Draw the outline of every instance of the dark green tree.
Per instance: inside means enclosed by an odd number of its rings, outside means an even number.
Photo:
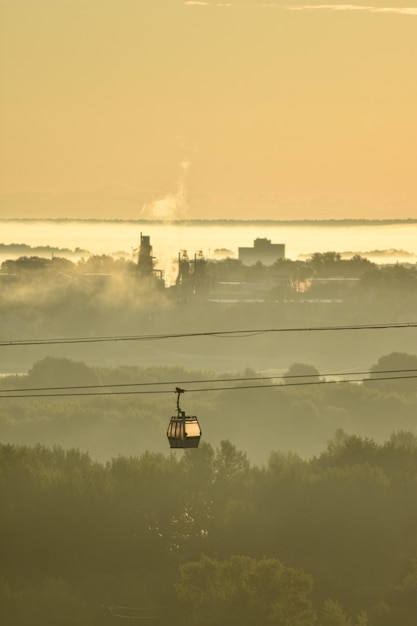
[[[204,556],[198,561],[182,565],[180,569],[180,581],[177,586],[178,597],[187,609],[186,623],[215,626],[227,623],[232,626],[253,624],[283,626],[313,626],[317,619],[311,602],[312,578],[301,570],[284,566],[278,559],[262,559],[258,560],[245,556],[233,556],[223,562]]]
[[[100,380],[97,371],[83,362],[77,362],[66,358],[46,357],[40,361],[37,361],[29,371],[27,383],[31,385],[44,387],[82,385],[89,385],[100,384]]]

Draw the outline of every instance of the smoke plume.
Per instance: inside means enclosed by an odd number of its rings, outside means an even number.
[[[142,216],[147,219],[151,219],[163,221],[169,221],[185,217],[187,212],[187,188],[186,186],[188,171],[191,164],[188,160],[184,160],[181,164],[180,174],[177,183],[176,191],[165,196],[150,203],[144,204],[142,208]]]

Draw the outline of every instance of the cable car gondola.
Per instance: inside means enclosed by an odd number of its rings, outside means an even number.
[[[177,397],[177,415],[171,417],[170,422],[168,426],[167,435],[169,442],[171,448],[197,448],[201,437],[201,430],[196,416],[188,416],[180,409],[179,402],[180,394],[184,392],[184,390],[177,387],[176,389]]]

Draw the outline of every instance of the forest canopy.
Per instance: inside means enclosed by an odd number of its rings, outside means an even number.
[[[417,501],[415,497],[417,437],[400,431],[381,444],[339,431],[320,454],[306,462],[297,455],[274,451],[265,465],[255,465],[231,443],[223,440],[216,449],[207,444],[183,454],[164,455],[148,452],[136,457],[117,456],[103,465],[93,461],[89,455],[74,449],[0,445],[0,618],[9,626],[29,622],[33,626],[80,623],[90,626],[118,623],[117,619],[147,617],[155,624],[242,625],[250,624],[288,626],[411,626],[415,623]]]

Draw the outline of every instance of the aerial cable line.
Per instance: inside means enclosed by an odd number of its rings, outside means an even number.
[[[253,385],[241,385],[230,387],[207,387],[182,390],[185,392],[234,391],[253,389],[263,389],[279,387],[283,389],[294,386],[321,385],[333,384],[354,383],[371,382],[393,380],[417,379],[417,374],[406,376],[385,376],[374,378],[365,379],[361,378],[350,378],[342,380],[332,380],[302,381],[284,384],[280,383],[275,384]],[[98,396],[123,395],[151,395],[172,394],[173,390],[147,390],[143,391],[133,390],[128,391],[114,391],[106,392],[100,391],[81,393],[56,393],[26,394],[0,395],[0,398],[6,399],[27,398],[69,397]],[[302,379],[308,376],[301,376]]]
[[[139,335],[126,335],[60,338],[42,339],[0,340],[0,347],[11,346],[46,345],[63,344],[93,343],[138,341],[148,341],[170,339],[179,339],[192,337],[243,338],[269,333],[312,332],[371,330],[400,329],[409,328],[417,328],[417,322],[408,322],[406,323],[368,324],[358,325],[323,326],[311,327],[291,327],[260,329],[250,329],[196,332],[190,333],[170,333]]]
[[[98,389],[110,389],[115,388],[138,387],[165,386],[172,385],[216,383],[227,382],[227,383],[272,380],[285,380],[315,378],[319,376],[323,378],[328,377],[345,376],[363,376],[373,374],[417,373],[417,368],[410,369],[378,370],[372,370],[349,372],[339,372],[290,375],[276,375],[265,377],[237,377],[185,380],[147,382],[86,385],[58,386],[3,389],[0,388],[0,393],[51,391]]]

